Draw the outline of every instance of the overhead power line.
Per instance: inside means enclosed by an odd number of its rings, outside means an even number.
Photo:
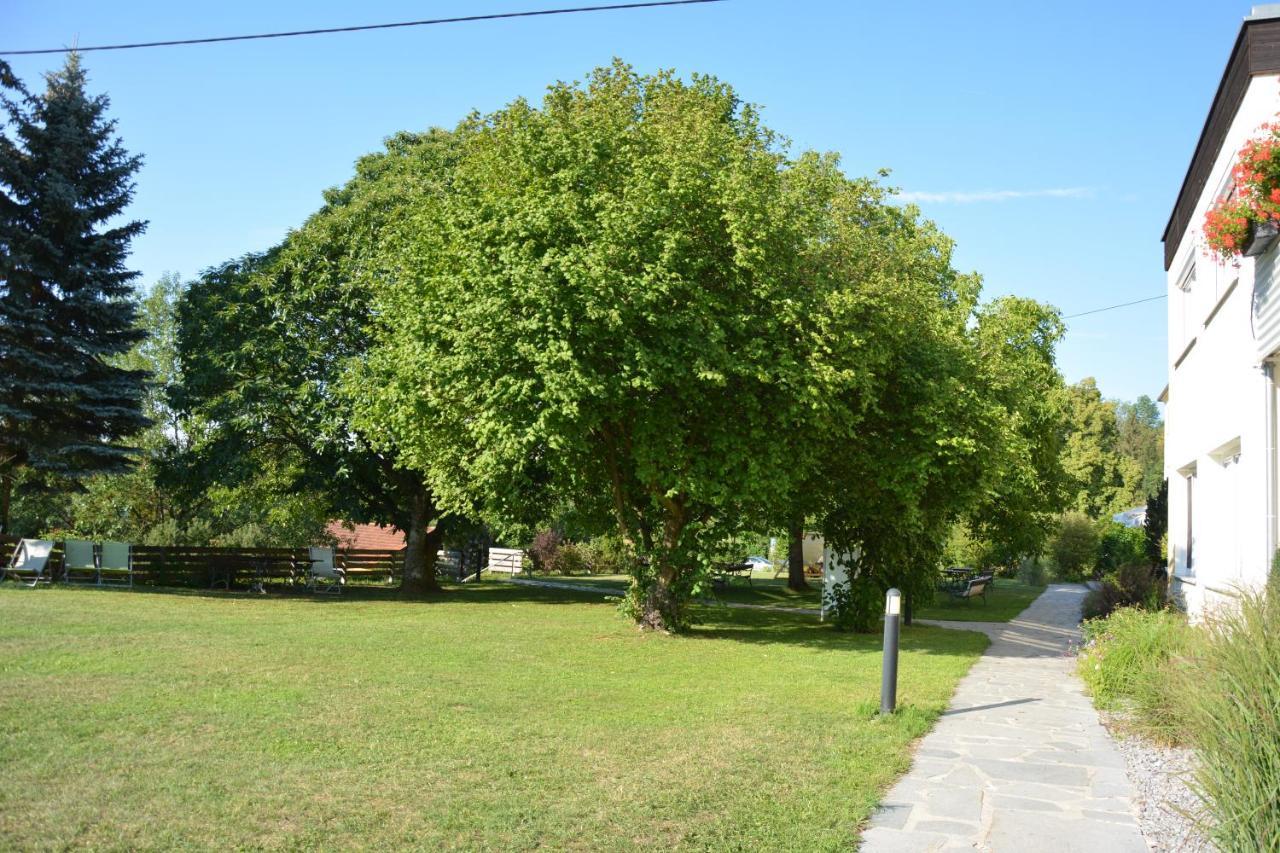
[[[0,51],[0,56],[51,54],[62,53],[74,50],[80,52],[103,51],[255,40],[425,26],[442,24],[472,22],[593,12],[717,3],[726,0],[651,0],[651,2],[639,2],[477,15],[377,24],[240,35],[105,45]]]
[[[1146,298],[1087,311],[1071,315],[1064,316],[1063,319],[1071,319],[1121,308],[1158,300],[1167,298],[1165,294]]]

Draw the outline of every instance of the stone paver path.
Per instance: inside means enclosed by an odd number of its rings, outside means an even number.
[[[992,639],[990,648],[960,683],[951,705],[932,732],[921,741],[909,773],[891,789],[863,835],[863,853],[939,851],[1017,851],[1101,853],[1146,853],[1148,849],[1131,809],[1132,790],[1122,757],[1106,732],[1074,672],[1070,647],[1077,642],[1080,605],[1086,590],[1082,585],[1054,584],[1011,623],[931,622],[948,628],[985,631]]]

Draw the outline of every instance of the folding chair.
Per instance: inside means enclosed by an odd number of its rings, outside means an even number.
[[[106,541],[101,544],[99,564],[99,583],[103,585],[119,585],[133,587],[132,556],[131,544],[119,542]]]
[[[63,581],[68,584],[96,585],[100,583],[100,578],[94,543],[86,540],[68,539],[64,541],[63,560]]]
[[[333,549],[328,547],[309,547],[309,554],[310,565],[308,575],[307,589],[314,593],[333,594],[341,594],[345,579],[345,571],[335,566]]]
[[[51,583],[51,575],[47,570],[49,559],[54,546],[54,542],[46,540],[21,539],[13,552],[9,565],[0,572],[0,582],[11,575],[14,579],[34,588],[40,582]],[[30,575],[30,581],[23,580],[23,575]]]

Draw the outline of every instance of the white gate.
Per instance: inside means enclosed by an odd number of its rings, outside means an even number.
[[[489,548],[488,570],[492,572],[500,572],[514,575],[523,571],[524,552],[520,549],[498,548]]]

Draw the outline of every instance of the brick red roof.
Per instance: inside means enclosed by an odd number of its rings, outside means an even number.
[[[327,530],[330,535],[337,539],[339,548],[397,550],[406,547],[406,541],[404,533],[392,527],[369,524],[357,524],[353,525],[340,521],[334,521],[329,524]]]

